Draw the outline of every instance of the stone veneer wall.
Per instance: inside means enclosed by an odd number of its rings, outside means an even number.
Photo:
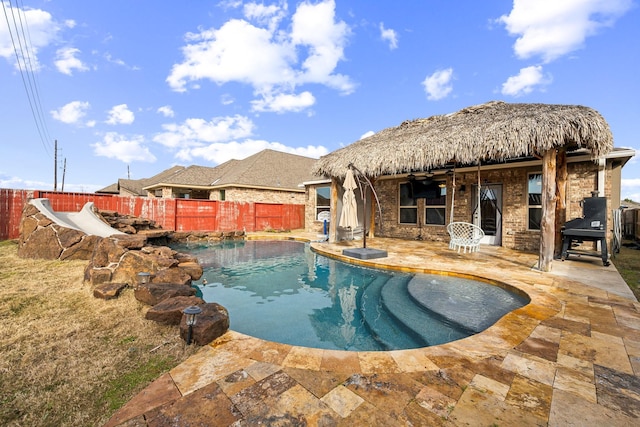
[[[480,171],[482,183],[493,184],[502,184],[503,196],[502,246],[518,250],[535,251],[539,250],[539,231],[527,229],[528,225],[527,187],[529,173],[541,172],[541,166],[506,168]],[[376,228],[376,236],[406,239],[415,239],[420,235],[424,240],[441,241],[447,242],[449,238],[445,226],[399,224],[398,184],[407,180],[378,180],[375,185],[383,208],[383,225]],[[568,164],[567,213],[567,220],[581,216],[582,212],[581,201],[597,188],[597,164],[590,162]],[[477,171],[470,171],[456,174],[456,183],[454,221],[470,222],[472,211],[472,188],[477,182]],[[612,174],[611,165],[607,165],[605,183],[605,197],[611,197],[611,182]],[[451,178],[447,177],[447,200],[446,221],[449,222],[451,199]],[[307,202],[307,211],[314,211],[315,192],[310,187]],[[418,199],[419,222],[424,221],[424,199]],[[611,212],[608,212],[608,230],[612,224]],[[459,191],[464,184],[465,192]],[[307,214],[307,224],[311,223]]]

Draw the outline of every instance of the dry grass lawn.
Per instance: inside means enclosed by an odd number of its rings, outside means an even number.
[[[177,326],[165,326],[143,319],[147,307],[135,300],[132,290],[126,289],[118,299],[106,301],[93,297],[91,286],[83,283],[83,271],[87,261],[64,261],[28,260],[17,257],[17,244],[12,241],[0,242],[0,426],[98,426],[104,424],[115,411],[156,378],[184,360],[199,348],[187,345],[180,339]]]
[[[640,302],[640,242],[624,241],[619,253],[613,255],[613,263],[636,297]]]

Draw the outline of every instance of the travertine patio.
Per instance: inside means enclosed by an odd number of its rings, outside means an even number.
[[[638,425],[640,414],[640,306],[614,267],[604,267],[597,257],[554,262],[552,274],[534,270],[538,255],[483,245],[479,253],[459,254],[441,243],[376,238],[367,240],[367,246],[387,250],[390,256],[367,263],[415,271],[443,270],[458,274],[480,276],[518,288],[529,295],[532,303],[511,313],[484,332],[453,343],[420,349],[383,352],[348,352],[305,348],[265,341],[230,331],[154,382],[113,416],[108,426],[279,425],[357,426],[361,425],[494,426]],[[314,250],[338,257],[344,248],[362,245],[361,241],[336,244],[313,243]],[[273,234],[254,238],[286,236]]]

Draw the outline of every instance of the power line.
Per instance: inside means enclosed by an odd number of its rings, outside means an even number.
[[[34,121],[44,149],[47,154],[51,157],[50,148],[50,141],[47,145],[48,139],[48,132],[42,111],[42,108],[32,65],[31,56],[31,48],[25,35],[24,27],[20,14],[21,9],[17,5],[13,7],[10,0],[9,3],[13,25],[11,25],[4,1],[1,1],[8,30],[16,58],[16,62],[19,69]],[[18,25],[15,14],[17,8],[22,32],[18,31]],[[30,63],[27,67],[27,59]],[[20,37],[20,33],[22,33],[22,38]]]
[[[43,112],[38,83],[37,75],[34,71],[33,62],[31,56],[31,52],[33,51],[32,46],[29,28],[24,10],[24,3],[21,1],[22,8],[18,8],[19,12],[18,14],[20,21],[23,37],[26,42],[29,62],[30,75],[32,76],[34,85],[34,91],[37,102],[38,109],[45,133],[46,141],[50,144],[51,139],[52,139],[49,133],[45,116]],[[22,24],[23,18],[24,15],[24,25]],[[25,27],[26,29],[26,36],[25,33]]]

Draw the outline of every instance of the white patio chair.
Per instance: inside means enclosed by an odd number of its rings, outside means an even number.
[[[469,252],[475,252],[479,250],[480,240],[484,237],[484,233],[482,229],[474,224],[463,222],[452,222],[447,226],[447,230],[450,236],[450,242],[449,249],[457,249],[458,253],[462,247],[465,254],[469,248]]]

